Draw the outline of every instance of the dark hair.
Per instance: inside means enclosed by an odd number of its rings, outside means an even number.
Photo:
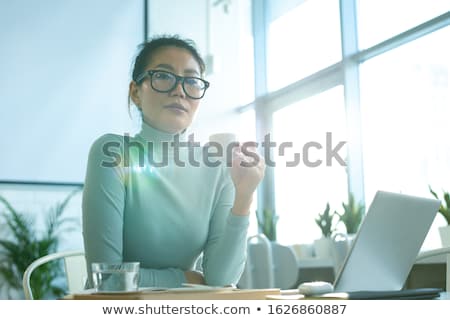
[[[145,70],[145,68],[149,63],[152,57],[157,50],[163,47],[175,47],[184,49],[188,51],[194,58],[198,62],[200,69],[202,75],[205,71],[205,63],[196,48],[196,46],[193,40],[180,38],[178,35],[164,35],[160,36],[157,36],[139,45],[138,49],[138,53],[135,59],[133,64],[132,75],[132,80],[136,81],[139,75],[141,75]],[[130,108],[130,99],[131,101],[130,94],[128,96],[128,108]]]

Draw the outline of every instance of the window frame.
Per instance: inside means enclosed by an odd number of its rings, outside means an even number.
[[[251,109],[255,110],[257,141],[264,141],[264,136],[268,133],[273,134],[272,116],[275,111],[339,85],[343,85],[347,125],[349,134],[348,149],[348,192],[353,194],[356,200],[365,204],[364,191],[364,172],[363,168],[361,114],[359,79],[359,68],[360,64],[370,59],[450,25],[450,12],[445,13],[363,50],[359,50],[358,41],[357,0],[339,0],[340,14],[342,60],[315,73],[273,92],[268,92],[267,85],[267,37],[270,18],[273,14],[270,10],[269,0],[252,0],[252,21],[254,41],[255,100],[246,105],[237,107],[236,112],[241,113]],[[267,166],[265,178],[258,188],[258,213],[265,209],[275,210],[275,180],[273,168]]]

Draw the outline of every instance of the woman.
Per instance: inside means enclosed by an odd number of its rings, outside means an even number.
[[[178,287],[185,283],[203,283],[220,286],[237,283],[244,268],[249,209],[254,191],[264,175],[265,164],[257,155],[252,158],[254,165],[249,166],[249,157],[244,156],[239,147],[234,149],[231,167],[206,165],[204,161],[192,161],[204,157],[204,149],[177,148],[177,141],[184,142],[186,129],[190,126],[200,101],[209,85],[202,77],[206,66],[191,42],[175,37],[160,37],[143,44],[134,64],[129,90],[129,98],[142,114],[142,130],[134,137],[107,134],[96,140],[90,150],[83,197],[83,232],[86,257],[89,271],[92,262],[110,262],[137,261],[141,263],[139,286]],[[199,255],[203,254],[203,274],[192,270]]]

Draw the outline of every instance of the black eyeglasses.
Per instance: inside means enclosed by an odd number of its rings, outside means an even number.
[[[205,95],[206,89],[210,86],[209,82],[200,78],[196,77],[187,77],[179,76],[171,72],[159,70],[148,70],[137,77],[136,82],[141,83],[146,77],[150,77],[151,86],[155,91],[163,93],[169,92],[175,89],[178,83],[181,82],[183,90],[188,97],[192,99],[200,99]]]

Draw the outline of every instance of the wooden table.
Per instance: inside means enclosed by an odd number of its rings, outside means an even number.
[[[206,290],[175,290],[171,289],[158,291],[147,291],[128,293],[111,293],[106,294],[102,293],[86,293],[72,294],[65,297],[64,299],[71,300],[264,300],[269,295],[280,295],[281,293],[280,289],[237,289],[225,288],[222,290],[218,289]]]

